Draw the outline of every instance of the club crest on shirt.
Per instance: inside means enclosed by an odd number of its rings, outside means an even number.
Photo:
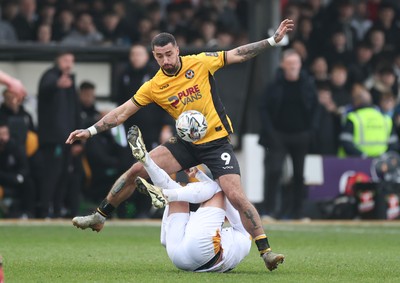
[[[194,76],[194,71],[190,69],[187,71],[186,70],[185,77],[188,79],[192,79]]]
[[[178,143],[177,142],[177,137],[174,136],[172,137],[167,141],[172,144]]]

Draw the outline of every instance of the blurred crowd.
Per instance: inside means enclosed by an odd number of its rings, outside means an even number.
[[[264,203],[260,205],[261,213],[270,218],[299,219],[304,215],[303,201],[307,193],[304,183],[304,174],[305,156],[310,153],[343,157],[375,158],[389,151],[399,151],[400,115],[399,77],[400,73],[400,26],[399,1],[372,0],[364,1],[339,0],[331,1],[308,0],[306,1],[282,1],[282,17],[295,20],[295,30],[289,36],[289,44],[283,49],[280,67],[263,93],[259,104],[261,121],[260,144],[266,147],[265,170],[265,188]],[[282,186],[283,167],[286,156],[290,156],[293,173],[292,179]]]
[[[124,0],[111,1],[101,0],[6,0],[1,2],[1,23],[0,42],[36,42],[44,44],[50,44],[59,43],[65,45],[130,45],[136,43],[149,44],[152,37],[161,31],[166,31],[174,34],[182,47],[190,45],[201,46],[231,45],[242,37],[246,38],[247,15],[246,10],[247,1],[239,0],[222,1],[218,0],[202,1],[168,1],[138,0],[134,1]]]
[[[289,44],[283,48],[284,55],[279,70],[266,88],[260,110],[262,119],[261,143],[278,154],[266,160],[267,175],[280,176],[282,168],[277,168],[288,152],[293,153],[296,186],[303,187],[304,156],[309,153],[332,155],[369,157],[371,152],[360,150],[354,138],[354,128],[359,127],[350,113],[369,106],[390,119],[388,140],[384,150],[398,150],[397,138],[400,134],[399,78],[400,74],[400,2],[387,0],[299,0],[295,1],[281,0],[282,17],[295,20],[295,29],[289,36]],[[90,126],[103,115],[95,106],[96,82],[84,81],[77,87],[73,74],[74,54],[66,52],[58,55],[54,66],[42,75],[38,89],[38,125],[34,125],[29,114],[7,89],[3,92],[4,100],[0,108],[0,200],[0,212],[7,217],[69,217],[77,214],[82,207],[82,198],[97,204],[105,195],[117,176],[126,170],[132,161],[125,139],[126,128],[120,127],[91,139],[85,144],[65,145],[65,139],[72,130]],[[248,8],[252,1],[240,0],[176,1],[126,0],[111,1],[99,0],[31,0],[9,1],[1,1],[0,43],[33,42],[45,44],[80,45],[122,45],[131,46],[128,63],[117,75],[117,93],[111,99],[119,105],[131,97],[143,82],[151,78],[157,70],[148,52],[149,42],[156,33],[166,31],[175,35],[180,47],[192,46],[225,48],[248,43]],[[136,124],[141,127],[147,148],[151,149],[169,138],[173,133],[173,122],[158,106],[151,106],[128,120],[126,126]],[[149,217],[150,204],[149,198],[134,194],[131,200],[119,208],[119,217]],[[277,94],[305,91],[303,96],[280,99]],[[266,187],[276,187],[281,178],[274,178]],[[300,85],[288,83],[291,76],[300,81]],[[273,204],[265,214],[276,214]],[[297,197],[302,197],[303,191],[299,188]]]

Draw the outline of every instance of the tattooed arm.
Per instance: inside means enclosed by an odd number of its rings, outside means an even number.
[[[248,60],[256,56],[262,52],[267,48],[271,46],[270,42],[271,38],[270,39],[266,39],[256,42],[241,46],[226,52],[226,65],[243,62]],[[275,44],[280,42],[287,33],[293,29],[294,25],[293,20],[285,19],[280,25],[276,31],[273,37]]]
[[[134,104],[130,99],[128,101],[106,114],[104,117],[92,126],[87,129],[80,129],[76,130],[71,133],[66,141],[67,144],[71,144],[77,140],[85,140],[91,137],[92,135],[108,130],[121,124],[140,109],[139,107]]]

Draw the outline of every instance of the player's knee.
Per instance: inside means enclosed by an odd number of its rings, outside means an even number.
[[[142,164],[139,162],[137,162],[131,166],[126,172],[128,180],[132,180],[133,181],[139,176],[143,178],[147,178],[148,176],[148,175]]]

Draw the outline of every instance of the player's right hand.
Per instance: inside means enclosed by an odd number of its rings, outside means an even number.
[[[21,81],[17,80],[18,79],[11,78],[8,84],[7,85],[7,89],[17,97],[20,103],[27,94],[27,92],[24,86]]]
[[[66,144],[72,144],[77,140],[85,140],[91,137],[90,132],[86,129],[79,129],[77,130],[76,130],[71,133],[70,134],[67,140],[66,139]]]

